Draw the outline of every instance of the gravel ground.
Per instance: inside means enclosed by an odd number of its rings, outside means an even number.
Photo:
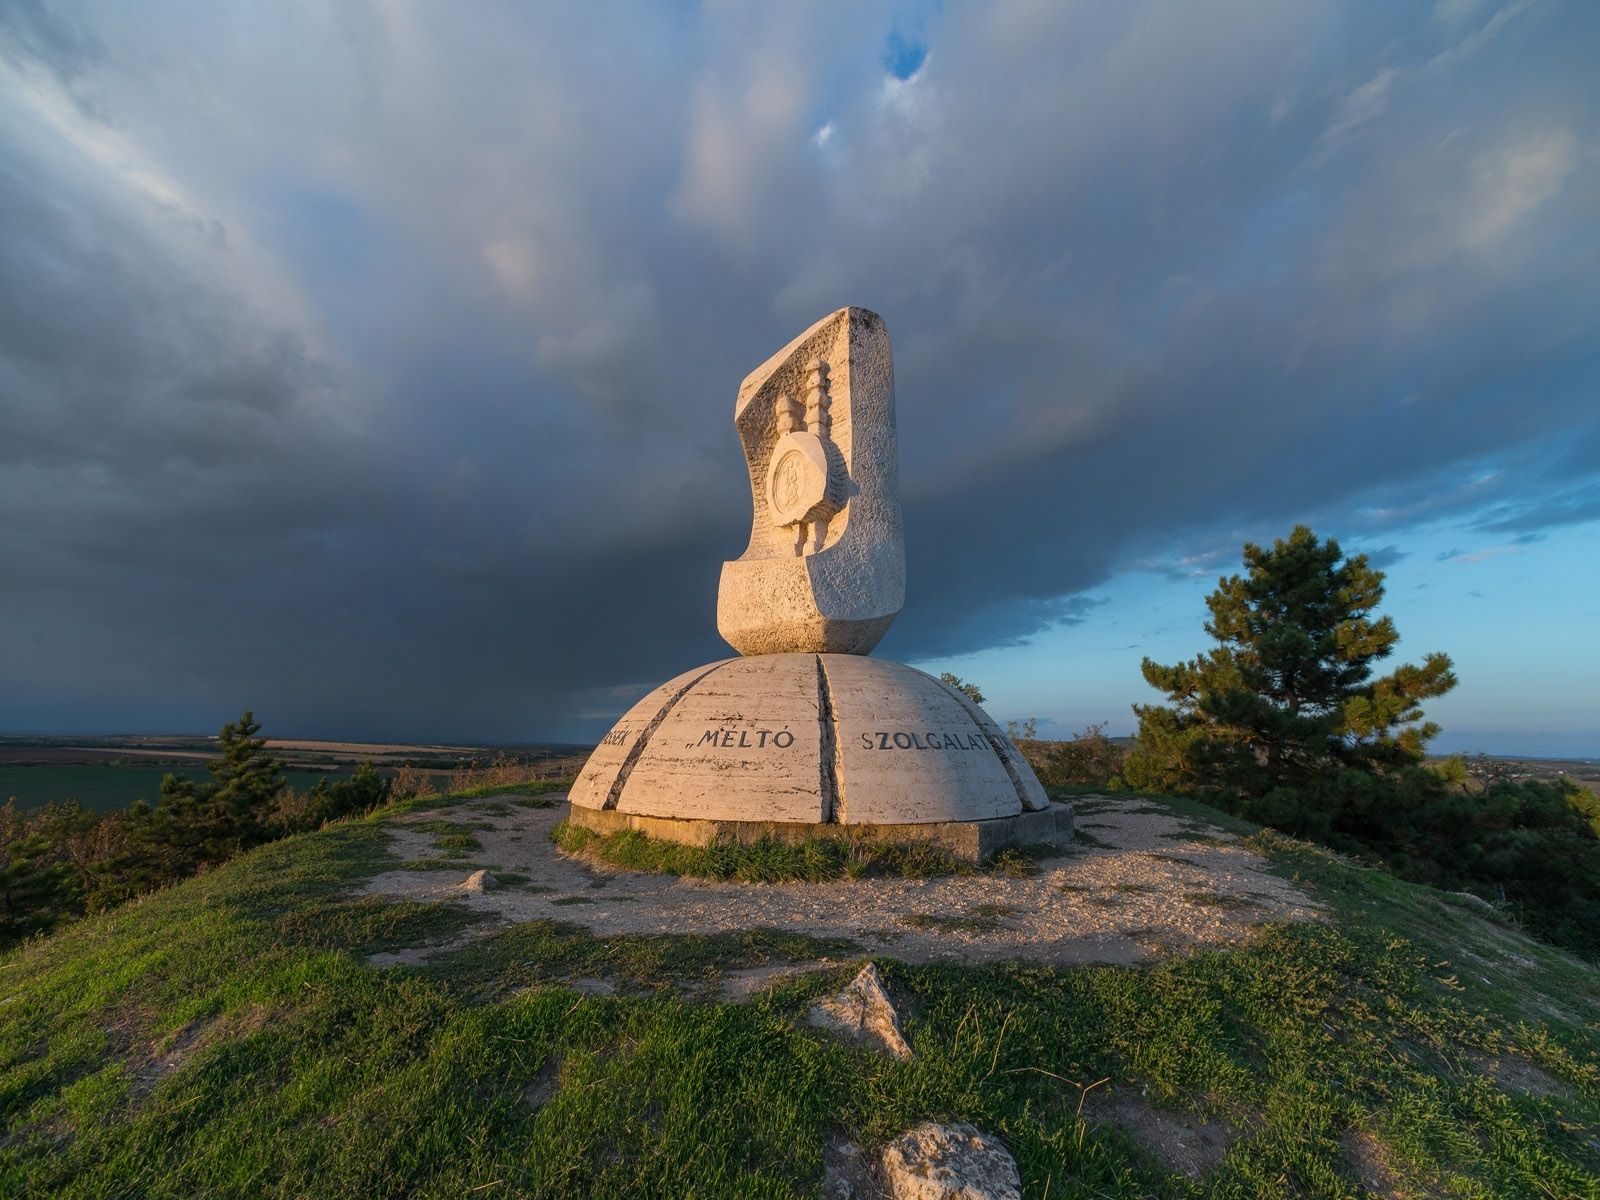
[[[1138,797],[1088,796],[1077,800],[1081,838],[1068,852],[1039,862],[1038,874],[1020,879],[988,874],[917,880],[880,878],[819,883],[753,884],[715,882],[634,872],[560,852],[548,836],[567,806],[529,810],[484,798],[396,818],[388,829],[396,864],[447,857],[528,879],[479,891],[468,884],[469,870],[393,870],[372,879],[363,892],[422,900],[447,900],[495,914],[501,924],[547,919],[582,925],[596,935],[687,934],[767,928],[856,941],[866,953],[911,961],[950,960],[970,963],[1020,959],[1056,964],[1100,963],[1133,964],[1163,956],[1238,942],[1263,922],[1319,920],[1320,909],[1229,832],[1177,817]],[[468,825],[483,849],[446,856],[434,847],[434,834],[414,827],[442,820]],[[434,947],[384,958],[384,962],[419,961]]]

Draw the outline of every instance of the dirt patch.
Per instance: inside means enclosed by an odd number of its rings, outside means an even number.
[[[520,1096],[521,1103],[531,1109],[538,1110],[553,1097],[559,1087],[561,1068],[561,1058],[557,1055],[551,1055],[540,1067],[534,1076],[522,1090]]]
[[[877,1155],[867,1152],[853,1140],[841,1133],[829,1138],[824,1148],[824,1175],[821,1193],[823,1200],[890,1200],[890,1191],[880,1168]]]
[[[264,1005],[254,1005],[238,1013],[192,1021],[174,1032],[154,1039],[145,1036],[149,1021],[144,1010],[131,1009],[117,1010],[105,1028],[125,1056],[130,1076],[130,1091],[135,1100],[148,1095],[165,1079],[179,1070],[201,1049],[216,1042],[247,1036],[265,1027],[272,1017],[272,1011]]]
[[[422,965],[434,957],[460,949],[494,932],[499,926],[491,925],[483,929],[469,929],[449,939],[407,947],[392,951],[376,952],[368,955],[367,961],[371,966],[381,967]]]
[[[746,1003],[769,988],[783,981],[836,968],[839,964],[825,958],[807,962],[770,964],[756,967],[732,970],[723,973],[717,984],[715,998],[726,1002]]]
[[[1571,1089],[1539,1067],[1517,1055],[1504,1053],[1497,1056],[1469,1050],[1465,1055],[1475,1070],[1492,1079],[1505,1090],[1520,1092],[1536,1098],[1571,1098]]]
[[[1385,1200],[1397,1200],[1404,1195],[1399,1189],[1399,1180],[1388,1163],[1386,1149],[1374,1135],[1364,1129],[1350,1128],[1341,1139],[1341,1159],[1348,1173],[1363,1189]]]
[[[1083,1116],[1090,1121],[1116,1125],[1168,1169],[1199,1180],[1220,1165],[1236,1133],[1230,1124],[1155,1108],[1137,1090],[1114,1086],[1090,1090],[1084,1097]]]
[[[1318,920],[1322,911],[1298,888],[1271,873],[1265,860],[1231,834],[1162,812],[1145,801],[1095,796],[1094,839],[1037,862],[1032,875],[979,874],[920,880],[889,878],[774,884],[725,883],[628,871],[558,851],[548,837],[566,807],[471,813],[481,848],[459,867],[435,870],[392,870],[369,881],[364,894],[452,901],[508,922],[552,920],[581,925],[597,936],[712,933],[769,928],[855,942],[868,955],[883,954],[906,961],[990,962],[1021,958],[1054,964],[1143,962],[1151,958],[1241,942],[1264,922]],[[431,834],[423,826],[450,818],[451,808],[395,817],[386,827],[397,864],[430,858]],[[461,890],[467,876],[478,869],[512,873],[532,884],[472,894]],[[449,948],[419,947],[414,962]],[[485,936],[495,928],[487,923],[472,935]]]
[[[148,1047],[145,1053],[137,1054],[130,1060],[131,1092],[136,1097],[147,1095],[164,1079],[182,1067],[200,1047],[202,1037],[215,1022],[194,1021],[181,1028],[162,1044]]]
[[[65,1149],[75,1138],[75,1131],[63,1121],[50,1120],[24,1124],[0,1135],[0,1151],[30,1146],[36,1150],[42,1148],[57,1151]]]

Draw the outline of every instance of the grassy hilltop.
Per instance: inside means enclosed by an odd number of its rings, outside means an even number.
[[[268,845],[202,876],[27,944],[0,959],[0,1196],[800,1196],[818,1192],[831,1137],[880,1144],[925,1117],[965,1119],[1002,1139],[1018,1159],[1028,1197],[1343,1196],[1595,1197],[1600,1185],[1600,973],[1483,916],[1475,905],[1177,802],[1155,802],[1232,829],[1330,913],[1328,921],[1266,926],[1243,945],[1131,967],[909,965],[877,959],[916,1055],[905,1063],[876,1056],[805,1025],[807,1006],[854,974],[850,947],[771,930],[711,936],[591,937],[578,926],[544,921],[487,930],[465,906],[356,896],[362,882],[395,867],[386,826],[400,810],[467,808],[469,799],[431,799]],[[718,1001],[713,985],[730,970],[827,955],[843,965],[780,982],[743,1004]],[[459,945],[418,965],[372,966],[369,955],[459,938]],[[1163,1130],[1204,1129],[1205,1153],[1163,1153]],[[614,983],[615,996],[572,985],[596,976]],[[470,861],[470,837],[452,851]]]

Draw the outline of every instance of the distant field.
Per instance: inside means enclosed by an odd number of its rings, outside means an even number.
[[[204,767],[218,755],[216,738],[200,735],[24,735],[0,735],[0,805],[14,797],[20,810],[34,809],[52,801],[76,800],[88,810],[103,812],[123,808],[140,798],[156,802],[162,777],[169,772],[200,781],[211,778]],[[307,790],[319,780],[345,778],[363,761],[389,775],[405,765],[431,772],[440,784],[455,779],[460,787],[461,772],[509,759],[555,777],[574,775],[592,747],[561,744],[526,745],[509,747],[426,744],[345,742],[303,739],[267,739],[268,748],[283,762],[286,781],[297,790]]]
[[[51,801],[77,800],[86,810],[102,812],[123,808],[140,798],[156,803],[162,777],[169,772],[201,782],[212,778],[204,768],[181,767],[64,764],[24,766],[0,765],[0,803],[13,797],[22,810],[39,807]],[[317,780],[341,778],[346,773],[308,770],[285,770],[285,778],[293,788],[308,790]]]

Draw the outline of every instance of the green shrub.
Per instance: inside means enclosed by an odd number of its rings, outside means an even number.
[[[1600,841],[1593,826],[1600,799],[1577,783],[1501,780],[1478,792],[1433,769],[1415,766],[1387,776],[1346,769],[1299,788],[1278,787],[1261,796],[1219,790],[1204,797],[1238,816],[1378,862],[1399,876],[1449,890],[1467,891],[1506,908],[1529,932],[1591,959],[1600,959]]]
[[[1105,723],[1090,726],[1066,742],[1032,741],[1022,743],[1021,748],[1038,775],[1041,782],[1048,789],[1080,788],[1107,789],[1119,786],[1128,750],[1104,735]]]
[[[922,842],[890,843],[843,837],[813,836],[795,844],[766,837],[745,844],[726,838],[705,846],[692,846],[651,838],[634,829],[603,836],[565,821],[558,823],[550,836],[563,851],[592,855],[610,864],[634,870],[740,882],[817,882],[874,875],[921,879],[970,872],[970,867],[939,846]]]
[[[350,778],[333,782],[321,780],[305,795],[285,788],[280,762],[267,753],[251,712],[223,727],[219,739],[221,757],[208,767],[215,781],[202,784],[170,774],[163,778],[158,805],[138,801],[122,812],[87,814],[75,803],[50,805],[24,816],[9,802],[0,812],[0,949],[88,912],[99,912],[222,863],[258,845],[377,808],[389,801],[392,786],[371,764],[360,764]]]

